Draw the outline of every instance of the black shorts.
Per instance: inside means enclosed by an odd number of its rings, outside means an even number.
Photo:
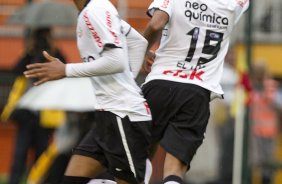
[[[179,159],[189,166],[192,159],[196,151],[203,141],[210,113],[209,107],[210,97],[210,91],[196,85],[163,80],[153,80],[144,85],[142,88],[144,95],[150,107],[153,120],[152,138],[154,143],[160,141],[160,144],[165,150]]]
[[[151,141],[151,130],[152,126],[151,121],[139,122],[131,122],[128,117],[122,118],[110,112],[104,111],[97,111],[95,114],[95,121],[91,129],[76,148],[74,149],[73,154],[88,156],[97,160],[105,166],[114,177],[127,181],[133,184],[142,182],[144,178],[146,166],[146,160],[148,157],[148,148]]]

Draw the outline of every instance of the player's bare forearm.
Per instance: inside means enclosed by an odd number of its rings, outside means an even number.
[[[60,79],[66,76],[65,73],[65,64],[64,64],[57,58],[50,56],[45,50],[43,53],[44,57],[50,62],[44,63],[38,63],[27,65],[27,71],[24,72],[25,77],[28,78],[36,78],[37,80],[38,81],[34,82],[34,85],[39,85],[48,81]]]
[[[150,50],[154,44],[155,44],[159,41],[161,34],[162,30],[157,30],[152,27],[151,24],[149,24],[146,29],[144,33],[144,37],[146,38],[148,42],[148,45],[145,56],[144,60],[145,59],[142,67],[143,71],[147,73],[151,71],[151,67],[154,61],[155,56],[154,52]]]
[[[152,65],[154,61],[155,55],[153,51],[151,51],[151,49],[155,44],[159,43],[160,39],[162,35],[162,31],[167,23],[169,19],[168,14],[163,11],[159,10],[156,10],[154,13],[152,18],[148,24],[145,30],[143,35],[148,42],[148,45],[145,58],[145,62],[143,64],[143,71],[148,72],[150,72],[151,68],[151,64]]]
[[[146,38],[148,42],[147,51],[149,51],[152,47],[152,46],[158,42],[161,36],[162,30],[155,30],[149,25],[148,25],[144,33],[144,37]]]
[[[152,18],[148,24],[144,32],[144,36],[147,40],[148,42],[148,46],[147,50],[150,50],[152,46],[160,40],[162,31],[167,23],[169,19],[169,18],[168,14],[163,11],[159,10],[156,10],[154,13]]]

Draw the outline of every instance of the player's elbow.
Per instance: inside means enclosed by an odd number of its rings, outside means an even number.
[[[117,49],[113,49],[111,53],[106,55],[108,56],[107,57],[109,65],[112,74],[113,73],[121,73],[125,70],[126,66],[126,63],[127,59],[122,49],[118,48]]]
[[[168,14],[162,11],[156,11],[153,16],[148,26],[149,26],[150,29],[154,32],[162,31],[167,23],[169,19],[169,18]]]
[[[124,65],[125,61],[124,63],[125,59],[126,58],[120,58],[120,61],[118,61],[118,65],[117,63],[113,70],[113,73],[122,73],[125,69],[125,63]]]

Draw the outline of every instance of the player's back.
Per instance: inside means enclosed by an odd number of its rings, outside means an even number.
[[[151,120],[151,116],[148,112],[144,97],[142,96],[141,91],[135,82],[132,74],[130,71],[128,60],[128,55],[126,47],[126,38],[122,31],[121,21],[117,11],[113,5],[107,0],[97,0],[93,1],[90,1],[84,9],[79,14],[77,28],[77,43],[82,60],[89,63],[93,62],[97,62],[96,60],[101,58],[106,51],[111,50],[122,50],[125,57],[119,59],[123,66],[123,71],[115,73],[102,75],[97,75],[90,78],[95,92],[96,100],[95,109],[98,110],[109,111],[114,113],[121,117],[129,116],[129,119],[133,121],[143,121]],[[115,67],[120,63],[116,63],[109,67]]]
[[[248,0],[214,0],[210,1],[204,0],[157,0],[152,3],[149,9],[149,13],[156,8],[158,8],[168,13],[170,20],[163,31],[160,46],[156,53],[156,58],[152,68],[152,71],[147,80],[163,78],[164,79],[188,83],[193,83],[204,87],[217,93],[222,94],[221,88],[218,84],[221,76],[224,58],[228,49],[230,34],[237,22],[248,5]]]

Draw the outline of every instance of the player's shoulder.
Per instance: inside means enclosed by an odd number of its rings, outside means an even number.
[[[106,9],[109,10],[113,8],[114,7],[112,3],[108,0],[97,0],[93,1],[90,1],[85,8],[85,9],[89,9],[93,10],[94,9],[96,11],[98,11],[102,9]]]
[[[124,35],[128,35],[129,31],[130,33],[131,27],[126,21],[122,20],[121,19],[121,24]]]
[[[248,5],[249,4],[249,0],[232,0],[236,2],[235,3],[239,6],[243,8],[244,7]]]
[[[110,15],[110,14],[114,15],[118,15],[118,13],[116,9],[112,3],[110,1],[106,0],[97,0],[93,1],[90,1],[87,5],[83,10],[82,12],[92,12],[87,14],[89,14],[88,16],[93,18],[99,16]]]
[[[249,5],[249,0],[232,0],[228,1],[228,7],[232,9],[239,9],[237,8],[242,9],[247,9]]]
[[[170,4],[170,5],[175,4],[182,5],[186,7],[191,7],[195,9],[205,9],[210,8],[215,9],[219,8],[222,9],[222,7],[227,8],[230,10],[241,8],[245,9],[244,8],[248,7],[249,3],[250,0],[212,0],[214,1],[206,0],[154,0],[155,4],[158,4],[164,6]]]

